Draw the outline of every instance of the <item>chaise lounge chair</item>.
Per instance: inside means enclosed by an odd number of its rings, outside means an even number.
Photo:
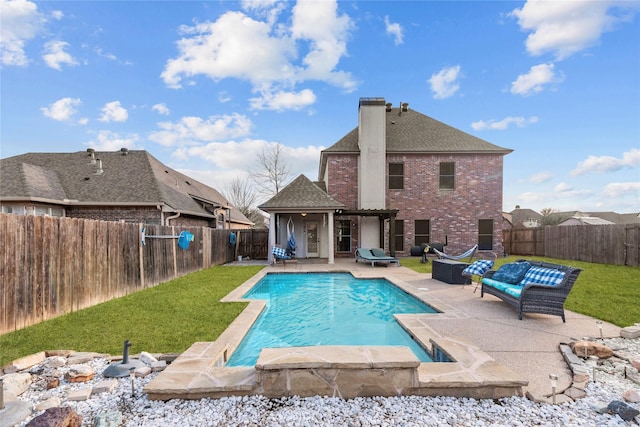
[[[367,248],[357,248],[355,254],[357,263],[359,259],[371,263],[372,268],[377,263],[383,263],[387,265],[391,264],[395,264],[398,266],[400,266],[398,259],[393,257],[387,256],[383,250],[379,248],[375,248],[371,249]]]

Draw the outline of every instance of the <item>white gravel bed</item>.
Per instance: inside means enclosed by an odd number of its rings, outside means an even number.
[[[441,397],[382,397],[345,399],[322,397],[269,399],[261,396],[232,397],[216,399],[152,401],[141,390],[156,374],[134,379],[136,396],[132,397],[131,378],[119,378],[119,384],[113,391],[95,395],[85,401],[66,401],[66,395],[71,390],[90,387],[103,380],[102,373],[109,363],[104,359],[94,359],[90,364],[96,372],[95,378],[88,383],[74,384],[63,382],[59,387],[49,390],[33,386],[19,398],[36,404],[55,396],[83,417],[83,426],[92,426],[97,414],[116,411],[122,414],[123,426],[165,427],[170,426],[383,426],[481,426],[560,426],[569,427],[636,426],[636,421],[623,421],[620,417],[596,411],[614,400],[623,400],[621,394],[630,389],[638,389],[638,385],[624,378],[624,373],[598,371],[596,381],[586,388],[587,396],[572,403],[557,405],[533,402],[523,397],[516,397],[497,400]],[[628,353],[640,355],[640,339],[628,340],[613,338],[604,341],[612,348],[625,348]],[[20,426],[26,426],[27,420]],[[637,403],[631,405],[638,408]]]

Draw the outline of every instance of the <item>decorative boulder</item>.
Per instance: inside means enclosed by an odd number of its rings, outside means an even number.
[[[572,350],[577,356],[585,358],[591,356],[596,356],[601,359],[609,358],[613,356],[613,350],[606,346],[602,344],[595,342],[581,340],[583,341],[572,342],[570,346]]]
[[[69,407],[56,407],[47,409],[44,413],[34,418],[27,423],[26,427],[81,427],[82,421],[82,417]]]

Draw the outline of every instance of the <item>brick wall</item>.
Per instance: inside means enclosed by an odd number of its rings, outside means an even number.
[[[95,220],[110,221],[133,223],[161,224],[161,213],[156,207],[123,207],[119,208],[107,207],[79,207],[75,206],[66,208],[66,216],[73,218],[91,219]]]
[[[328,177],[327,190],[328,194],[345,205],[347,209],[357,209],[358,195],[358,157],[355,155],[332,155],[328,157],[327,176]]]
[[[404,163],[404,190],[387,190],[386,201],[386,209],[399,209],[397,219],[404,221],[404,251],[397,253],[407,255],[414,244],[414,220],[430,219],[431,227],[431,242],[444,242],[448,236],[447,253],[460,254],[476,244],[478,240],[478,219],[492,219],[494,227],[493,252],[502,254],[502,237],[503,157],[499,155],[440,155],[419,154],[415,155],[387,155],[387,162]],[[351,209],[356,207],[357,193],[357,157],[350,155],[333,155],[328,159],[329,171],[329,181],[328,190],[330,195]],[[439,191],[439,162],[455,162],[455,191]],[[385,244],[388,248],[388,240],[385,235]]]

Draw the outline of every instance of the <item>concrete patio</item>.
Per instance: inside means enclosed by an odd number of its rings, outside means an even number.
[[[314,272],[347,271],[358,277],[383,277],[442,312],[434,314],[397,315],[397,319],[425,348],[446,354],[453,362],[420,363],[408,349],[384,347],[314,347],[271,349],[262,353],[255,367],[224,367],[225,362],[262,310],[263,302],[254,300],[215,342],[195,343],[166,369],[146,386],[145,390],[151,399],[167,400],[172,398],[193,399],[231,395],[261,394],[273,397],[289,395],[324,395],[344,397],[405,394],[420,395],[445,395],[458,397],[493,398],[529,393],[542,400],[551,393],[549,374],[558,375],[558,392],[571,386],[573,377],[559,350],[559,344],[586,337],[600,336],[596,319],[566,311],[567,323],[557,316],[527,314],[521,322],[511,307],[490,295],[480,298],[480,290],[474,292],[475,285],[452,285],[432,279],[430,274],[421,274],[404,267],[388,267],[357,263],[352,259],[337,259],[335,264],[329,265],[317,260],[302,260],[293,264],[269,266],[225,297],[222,301],[237,301],[268,272]],[[621,328],[603,322],[603,336],[618,336]],[[243,261],[232,265],[247,265],[265,262]]]

